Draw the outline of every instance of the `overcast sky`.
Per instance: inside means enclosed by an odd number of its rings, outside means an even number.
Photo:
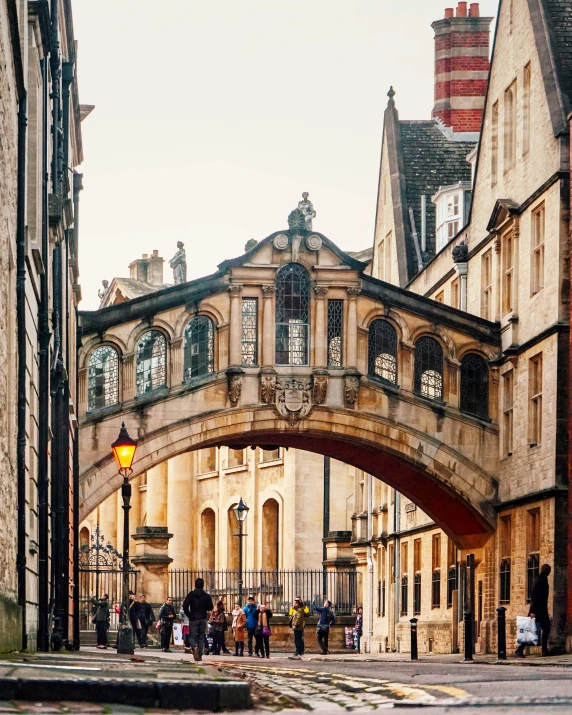
[[[189,280],[213,272],[221,261],[241,254],[248,238],[260,239],[287,226],[287,217],[306,189],[317,213],[313,226],[345,250],[359,250],[372,245],[383,116],[391,83],[401,119],[429,119],[433,101],[433,21],[443,17],[446,0],[166,0],[73,0],[80,101],[96,107],[82,125],[85,160],[82,167],[84,190],[81,195],[80,264],[84,310],[98,308],[97,292],[102,279],[128,275],[128,263],[156,248],[167,261],[175,252],[178,239],[186,245]],[[481,14],[496,15],[497,0],[481,0]],[[172,283],[172,273],[166,263],[164,281]]]

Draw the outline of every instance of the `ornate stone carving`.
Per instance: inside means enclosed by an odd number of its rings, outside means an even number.
[[[319,251],[322,245],[322,240],[317,234],[312,234],[306,237],[305,242],[307,249],[311,251]]]
[[[275,401],[276,389],[276,375],[267,375],[261,374],[260,392],[261,402],[269,405],[273,405]]]
[[[355,375],[347,375],[345,378],[345,389],[344,393],[346,406],[354,408],[358,400],[360,384],[359,377]]]
[[[347,288],[346,286],[346,291],[350,299],[353,298],[357,298],[361,292],[361,288],[357,286],[348,286]]]
[[[326,286],[314,286],[314,292],[317,298],[324,298],[328,292],[328,287]]]
[[[452,258],[455,263],[464,263],[468,261],[468,247],[463,240],[462,242],[453,247],[451,252]]]
[[[239,401],[241,396],[242,388],[242,376],[239,374],[229,374],[228,377],[228,392],[229,400],[232,404],[236,405]]]
[[[262,288],[262,292],[265,297],[270,297],[274,294],[276,290],[276,286],[273,284],[269,285],[262,285],[261,290]]]
[[[300,378],[292,377],[290,378],[281,378],[276,381],[276,408],[278,412],[282,417],[286,418],[291,426],[308,415],[312,407],[312,386],[310,378]]]
[[[228,290],[231,294],[237,294],[241,292],[243,288],[243,284],[235,284],[233,283],[228,285]]]
[[[285,234],[281,233],[281,234],[276,235],[273,242],[274,246],[277,250],[284,250],[288,247],[289,243],[289,237]]]
[[[323,404],[325,401],[327,393],[328,379],[327,375],[314,375],[313,380],[313,402],[318,405]]]
[[[306,228],[305,216],[301,210],[297,208],[290,213],[288,217],[288,225],[290,230],[295,231],[305,230]]]

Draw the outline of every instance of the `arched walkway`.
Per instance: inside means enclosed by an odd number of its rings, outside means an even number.
[[[346,409],[323,408],[316,406],[308,417],[294,426],[277,417],[275,411],[268,407],[232,408],[177,421],[147,434],[141,434],[134,469],[135,476],[176,455],[209,446],[228,445],[238,449],[252,445],[274,445],[301,449],[326,455],[357,467],[383,480],[417,504],[462,547],[471,548],[483,544],[496,526],[495,502],[498,485],[493,478],[455,449],[444,444],[436,438],[407,426],[387,419]],[[121,479],[110,452],[80,476],[81,519],[120,486]],[[113,421],[109,427],[100,430],[98,437],[99,445],[105,437],[108,444],[113,442],[115,426]]]

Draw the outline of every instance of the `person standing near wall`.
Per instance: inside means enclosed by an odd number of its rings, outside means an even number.
[[[317,627],[317,634],[318,644],[321,650],[321,655],[327,655],[329,651],[329,627],[335,623],[335,617],[331,608],[332,602],[326,599],[322,607],[318,607],[313,603],[311,608],[319,614],[319,621]]]
[[[247,603],[244,607],[243,610],[246,616],[246,623],[248,638],[248,655],[253,657],[253,638],[254,638],[258,620],[258,607],[253,596],[249,596],[247,599]]]
[[[234,656],[244,656],[244,643],[246,635],[246,616],[239,603],[235,603],[235,607],[232,613],[233,620],[232,621],[232,628],[234,636],[235,650]]]
[[[354,632],[356,636],[357,642],[357,652],[359,653],[361,652],[360,648],[361,644],[361,638],[363,634],[363,607],[359,606],[357,610],[356,623],[355,622]]]
[[[541,643],[543,656],[549,656],[548,646],[548,642],[551,626],[548,610],[548,605],[549,589],[548,576],[551,572],[551,566],[545,563],[541,568],[532,590],[531,599],[528,616],[536,619],[537,626],[539,626],[542,632]],[[524,658],[524,652],[525,644],[520,644],[515,651],[515,655],[520,658]]]
[[[148,648],[148,643],[147,638],[149,629],[155,621],[155,616],[151,605],[146,600],[146,594],[140,594],[140,607],[141,611],[140,615],[141,629],[141,636],[142,648]]]
[[[201,661],[206,637],[206,630],[208,619],[208,615],[214,608],[211,596],[204,589],[204,580],[198,577],[195,581],[195,589],[189,592],[183,604],[183,609],[189,620],[189,645],[192,650],[195,661]]]
[[[301,659],[304,653],[304,631],[306,624],[306,618],[310,613],[309,608],[305,605],[300,597],[296,597],[292,606],[289,612],[290,624],[294,632],[295,652],[294,656],[289,656],[289,659]]]
[[[133,591],[129,591],[129,619],[133,630],[134,638],[136,637],[140,648],[144,648],[143,629],[143,620],[141,603],[136,599],[136,595]]]
[[[269,655],[270,649],[269,645],[272,632],[270,628],[270,620],[273,614],[270,608],[270,604],[265,605],[261,604],[258,611],[258,622],[255,636],[256,638],[256,643],[255,654],[260,657],[269,659]]]
[[[103,597],[99,600],[94,597],[91,600],[95,610],[93,621],[96,625],[97,643],[97,647],[103,649],[108,647],[108,633],[109,610],[108,594],[103,594]]]
[[[171,652],[170,647],[174,619],[176,615],[173,605],[173,601],[171,597],[168,597],[162,606],[159,613],[161,641],[161,648],[163,652]]]
[[[224,653],[223,647],[224,643],[224,621],[226,620],[226,616],[224,604],[222,600],[218,600],[216,607],[212,612],[209,621],[209,626],[211,626],[213,630],[213,637],[214,655],[220,655],[222,651]]]

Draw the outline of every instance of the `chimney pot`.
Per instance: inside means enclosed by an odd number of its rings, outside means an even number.
[[[448,19],[454,17],[454,8],[446,8],[445,11],[445,19]]]
[[[466,17],[467,15],[467,3],[466,1],[462,1],[458,3],[456,14],[457,17]]]
[[[144,253],[143,255],[142,253],[142,259],[146,259],[148,258],[148,254]]]
[[[153,257],[158,257],[158,250],[153,250]]]
[[[470,4],[469,12],[469,16],[472,17],[479,17],[480,15],[479,2],[475,2]]]

